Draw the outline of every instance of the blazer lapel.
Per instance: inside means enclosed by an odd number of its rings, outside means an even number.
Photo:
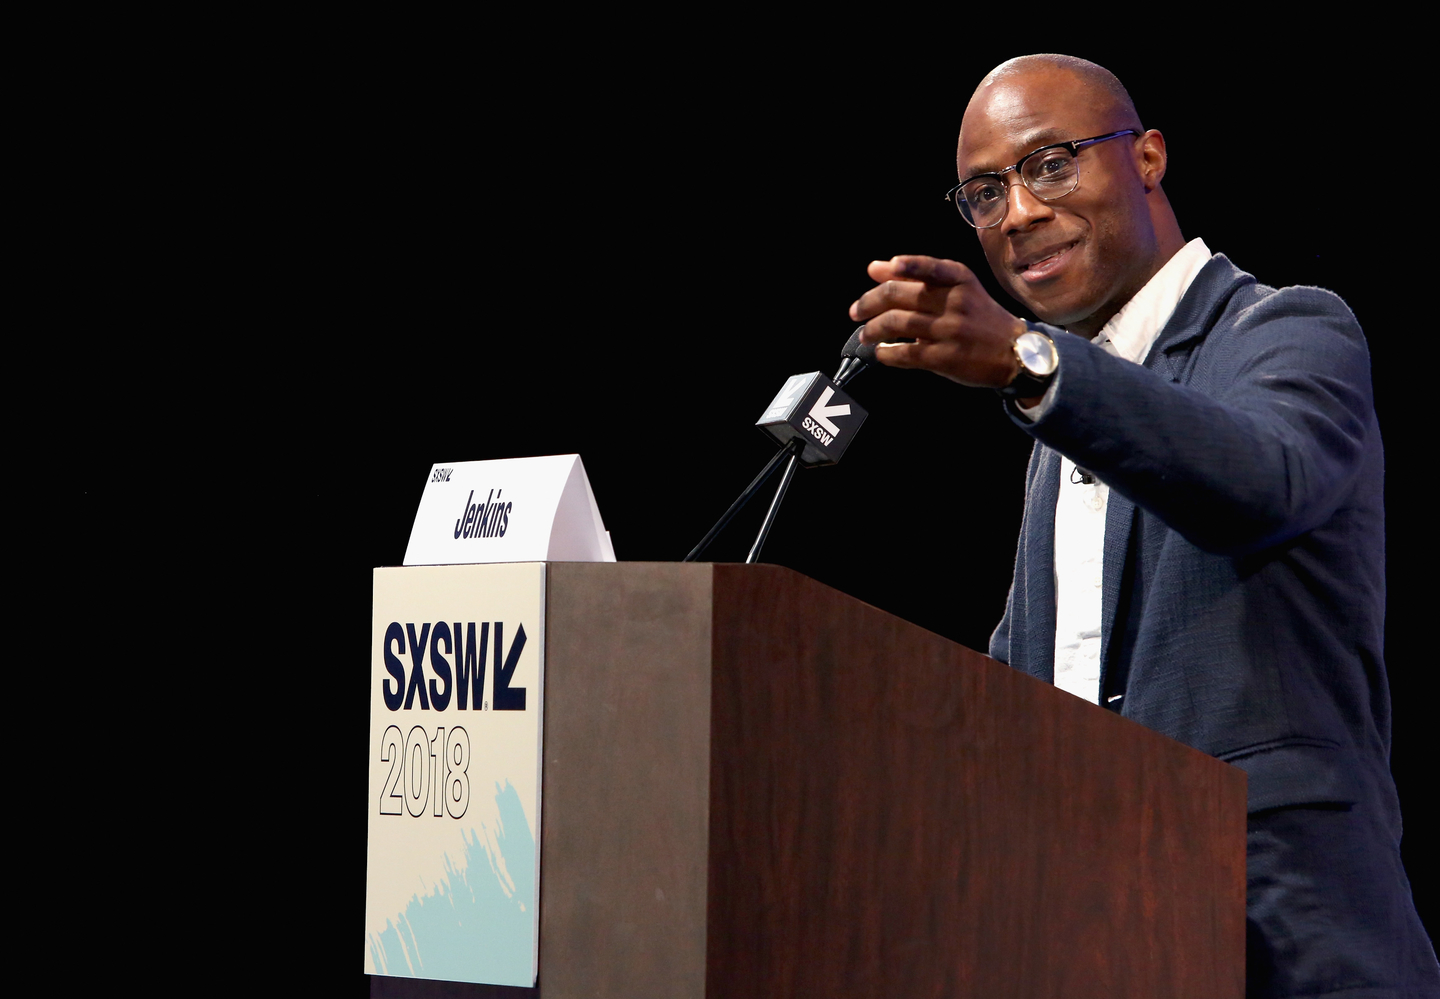
[[[1023,664],[1024,671],[1050,683],[1054,683],[1054,642],[1056,622],[1056,602],[1054,566],[1055,511],[1058,498],[1060,458],[1058,453],[1036,442],[1032,459],[1032,468],[1022,536],[1025,540],[1024,558],[1028,569],[1024,576],[1025,626],[1017,631],[1031,647],[1020,650],[1020,655],[1012,657],[1012,664]]]
[[[1127,676],[1111,675],[1113,640],[1113,634],[1130,552],[1130,541],[1136,516],[1135,504],[1113,489],[1108,494],[1103,550],[1102,573],[1101,660],[1100,690],[1102,706],[1119,706],[1108,703],[1108,697],[1123,693]]]
[[[1222,254],[1215,254],[1196,276],[1164,327],[1157,336],[1144,362],[1146,368],[1157,370],[1177,380],[1180,373],[1163,360],[1209,332],[1234,291],[1244,283],[1255,281],[1252,276],[1238,269]]]

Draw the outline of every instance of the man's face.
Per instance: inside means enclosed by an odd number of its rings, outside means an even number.
[[[1146,183],[1136,137],[1124,136],[1079,150],[1079,187],[1068,195],[1048,203],[1035,198],[1012,171],[1004,176],[1011,184],[1006,215],[997,226],[977,231],[992,271],[1005,289],[1046,323],[1097,328],[1137,292],[1159,267],[1157,240],[1146,199]],[[1136,125],[1133,120],[1124,120],[1067,72],[1046,67],[1003,78],[977,92],[964,116],[957,157],[960,180],[1006,168],[1036,149],[1057,142],[1089,138]]]

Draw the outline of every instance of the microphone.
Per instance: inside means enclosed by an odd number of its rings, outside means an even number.
[[[876,350],[874,344],[862,344],[861,333],[866,328],[863,324],[854,331],[846,342],[841,353],[842,361],[833,380],[838,387],[843,387],[856,376],[876,361]]]
[[[877,363],[875,344],[862,344],[860,340],[861,333],[866,328],[863,323],[851,336],[842,349],[842,362],[833,381],[838,387],[842,387],[869,366]],[[916,343],[915,338],[901,338],[892,342],[899,343]]]
[[[850,336],[842,350],[842,362],[834,380],[826,379],[820,371],[790,376],[756,424],[782,446],[750,484],[683,561],[692,563],[784,462],[787,467],[746,562],[755,563],[797,466],[835,464],[868,414],[839,388],[876,360],[875,346],[860,343],[862,325]]]
[[[819,371],[793,375],[787,380],[755,424],[782,445],[789,445],[797,439],[803,447],[797,456],[806,467],[837,463],[867,417],[867,412],[840,388],[868,365],[862,357],[867,352],[873,360],[874,348],[859,345],[859,330],[851,336],[842,354],[841,368],[835,379],[828,379]]]

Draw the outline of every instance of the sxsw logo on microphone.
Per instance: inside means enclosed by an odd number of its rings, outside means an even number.
[[[805,445],[801,453],[801,463],[809,466],[837,463],[868,414],[819,371],[791,376],[757,422],[758,426],[782,444],[800,436]]]

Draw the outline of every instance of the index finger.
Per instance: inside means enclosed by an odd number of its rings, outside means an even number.
[[[974,275],[968,267],[956,261],[921,255],[898,255],[887,261],[873,261],[867,269],[868,275],[878,282],[895,279],[917,281],[939,286],[952,286],[964,283]]]

